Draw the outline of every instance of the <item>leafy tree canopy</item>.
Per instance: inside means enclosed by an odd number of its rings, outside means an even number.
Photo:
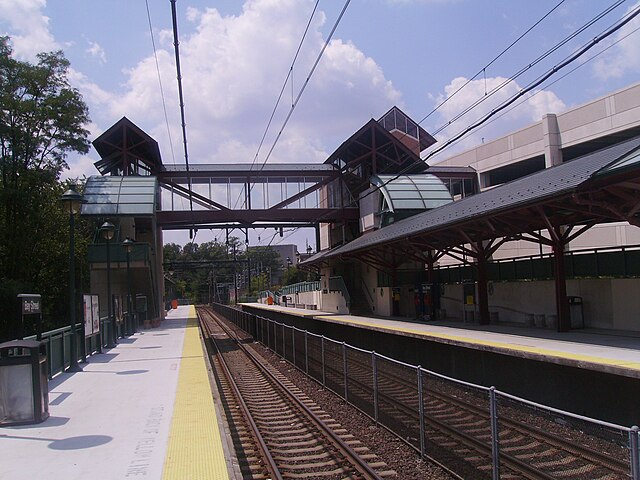
[[[68,313],[68,298],[63,292],[68,291],[66,272],[68,272],[68,215],[64,213],[59,201],[61,195],[68,186],[59,183],[61,173],[67,168],[66,158],[70,152],[87,153],[89,148],[88,133],[85,127],[89,122],[88,109],[79,92],[71,86],[68,80],[69,63],[61,51],[39,54],[35,64],[14,59],[9,37],[0,37],[0,285],[0,337],[12,329],[7,325],[14,316],[8,309],[16,303],[15,294],[22,292],[39,293],[43,294],[43,307],[52,315],[63,317]],[[77,259],[87,258],[77,250]],[[78,264],[77,270],[81,276],[83,266]],[[84,244],[77,241],[76,246],[81,250]],[[81,222],[76,230],[82,231]]]

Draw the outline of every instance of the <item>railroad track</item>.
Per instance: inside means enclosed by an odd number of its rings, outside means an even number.
[[[624,458],[626,450],[605,440],[577,432],[571,439],[566,433],[561,435],[557,424],[549,420],[547,430],[542,426],[535,426],[526,420],[527,415],[514,407],[501,407],[499,423],[499,441],[501,452],[501,478],[562,479],[616,480],[629,478],[629,462]],[[477,470],[479,476],[491,477],[491,427],[487,398],[431,377],[423,392],[427,449],[440,448],[448,451]],[[419,431],[416,382],[408,382],[406,372],[395,372],[390,368],[378,380],[379,417],[384,424],[386,420],[405,425],[400,429],[409,432]],[[351,358],[349,365],[349,403],[361,404],[371,397],[371,365],[365,362],[359,362]],[[340,370],[329,367],[326,373],[327,377],[343,375]],[[327,364],[341,365],[342,358],[328,359]],[[408,443],[415,448],[419,441],[413,437]]]
[[[282,479],[291,478],[322,479],[380,479],[395,477],[395,473],[325,413],[280,373],[272,368],[251,349],[236,339],[233,332],[217,320],[216,316],[209,309],[199,308],[198,313],[203,331],[214,357],[212,362],[228,412],[235,412],[229,422],[236,433],[236,445],[240,445],[243,452],[239,457],[245,478],[263,478]]]

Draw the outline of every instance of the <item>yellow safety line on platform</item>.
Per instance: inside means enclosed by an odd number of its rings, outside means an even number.
[[[162,480],[207,479],[221,480],[229,478],[223,450],[220,432],[217,424],[215,407],[212,396],[210,384],[198,328],[195,308],[191,305],[185,334],[183,350],[179,373],[176,396],[167,452]]]
[[[521,352],[561,358],[582,362],[612,366],[640,371],[640,362],[613,359],[609,358],[586,355],[521,345],[515,346],[507,343],[484,340],[454,335],[445,334],[434,332],[426,332],[421,330],[404,327],[388,326],[351,319],[346,319],[334,316],[323,316],[322,320],[331,320],[339,323],[356,324],[364,326],[380,328],[384,330],[399,331],[427,337],[433,337],[447,340],[510,350],[516,352]]]

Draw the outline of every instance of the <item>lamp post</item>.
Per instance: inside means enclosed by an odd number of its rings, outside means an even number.
[[[134,242],[135,241],[128,237],[122,242],[122,244],[126,251],[127,273],[127,306],[128,320],[127,333],[132,334],[136,330],[134,326],[133,317],[133,306],[132,287],[132,283],[130,267],[130,255],[133,250]]]
[[[69,251],[69,269],[70,325],[71,332],[70,343],[70,360],[67,372],[78,372],[83,370],[78,364],[77,357],[76,313],[75,296],[76,296],[75,281],[75,252],[74,231],[75,225],[74,220],[74,216],[79,210],[83,200],[82,195],[78,193],[73,185],[60,197],[63,204],[68,207],[69,215],[69,238],[70,242]],[[84,341],[84,321],[83,328],[82,341]]]
[[[110,327],[110,337],[108,341],[108,348],[114,348],[117,343],[116,334],[116,325],[115,318],[113,314],[113,303],[111,289],[111,275],[110,252],[110,241],[113,239],[115,231],[115,227],[111,222],[105,221],[100,228],[101,235],[106,242],[107,281],[107,294],[108,316],[108,320]]]

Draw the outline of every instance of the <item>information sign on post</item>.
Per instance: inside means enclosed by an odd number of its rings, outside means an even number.
[[[18,294],[17,296],[21,302],[21,329],[19,337],[22,338],[24,333],[24,315],[38,315],[37,328],[37,339],[41,341],[41,333],[42,313],[41,298],[41,294]]]
[[[98,301],[98,295],[83,294],[83,305],[85,333],[85,337],[89,337],[100,332],[99,306]]]

